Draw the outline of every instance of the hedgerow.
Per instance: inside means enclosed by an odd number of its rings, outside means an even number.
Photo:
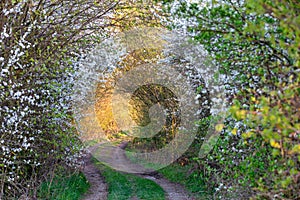
[[[220,72],[226,76],[225,78],[228,103],[230,107],[227,119],[224,123],[225,126],[217,145],[211,153],[204,159],[198,161],[200,166],[204,166],[207,173],[207,184],[215,189],[217,198],[243,199],[252,197],[258,199],[298,199],[300,195],[299,191],[300,183],[300,155],[299,97],[300,93],[299,80],[299,49],[300,35],[299,22],[300,5],[298,1],[259,0],[235,1],[228,0],[212,1],[186,1],[163,1],[167,9],[171,14],[169,23],[172,28],[183,30],[204,46],[220,67]]]
[[[85,48],[97,41],[97,37],[104,31],[106,14],[116,5],[113,1],[99,2],[95,1],[35,0],[3,0],[0,4],[0,118],[0,199],[9,199],[23,195],[27,197],[35,197],[37,187],[58,165],[72,168],[81,165],[82,147],[75,128],[72,113],[72,104],[71,97],[75,80],[76,63]]]

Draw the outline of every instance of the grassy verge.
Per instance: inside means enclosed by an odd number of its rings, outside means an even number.
[[[44,182],[40,187],[38,193],[38,199],[45,200],[77,200],[88,190],[89,186],[89,185],[85,177],[82,173],[75,173],[71,174],[64,174],[56,175],[52,181],[50,182]]]
[[[154,182],[150,180],[141,178],[134,175],[122,173],[112,169],[109,167],[102,164],[96,160],[94,160],[97,167],[101,170],[102,174],[105,178],[106,182],[108,185],[108,200],[127,200],[131,198],[136,197],[142,200],[165,200],[165,194],[162,188]]]
[[[201,176],[201,172],[197,171],[192,171],[192,165],[188,165],[182,166],[176,163],[174,163],[164,168],[159,170],[159,174],[160,173],[167,179],[173,182],[179,183],[182,185],[198,199],[211,199],[212,197],[212,192],[207,189],[204,182],[202,177]]]

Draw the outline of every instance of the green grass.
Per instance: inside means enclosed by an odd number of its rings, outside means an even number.
[[[190,172],[193,166],[191,165],[180,166],[179,164],[175,163],[164,168],[159,170],[159,174],[160,173],[167,179],[173,182],[179,183],[182,185],[198,199],[211,199],[212,197],[212,192],[208,191],[206,187],[202,177],[201,176],[201,172],[198,171]]]
[[[125,149],[129,150],[125,152],[127,157],[134,163],[137,163],[141,165],[146,168],[153,169],[161,169],[157,171],[164,176],[164,177],[172,182],[181,184],[183,186],[197,198],[202,200],[205,199],[212,199],[212,191],[208,191],[207,186],[206,188],[204,180],[202,177],[202,172],[199,171],[199,169],[195,170],[192,170],[193,166],[192,164],[188,165],[182,166],[177,163],[174,163],[168,166],[164,167],[161,165],[154,163],[150,163],[141,159],[137,160],[133,155],[132,151],[134,151],[135,150],[129,147]],[[190,157],[195,157],[194,152],[198,152],[194,149],[200,148],[194,144],[189,150],[189,151],[185,153]]]
[[[45,200],[77,200],[87,191],[90,186],[85,177],[82,173],[78,173],[68,174],[65,173],[63,174],[56,175],[52,181],[52,182],[43,182],[38,191],[38,199]]]
[[[132,176],[131,179],[134,184],[135,191],[138,198],[138,199],[151,200],[164,200],[165,198],[165,193],[163,189],[158,185],[154,182],[150,180]]]
[[[108,185],[108,200],[127,200],[133,197],[137,197],[138,199],[145,200],[165,200],[165,194],[162,188],[154,182],[150,180],[141,178],[131,174],[127,174],[119,172],[110,168],[110,167],[106,166],[94,159],[96,166],[101,170],[102,174],[105,178],[105,180]]]

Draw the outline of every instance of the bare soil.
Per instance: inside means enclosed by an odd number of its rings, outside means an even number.
[[[85,200],[106,200],[107,198],[108,190],[107,185],[104,180],[104,178],[101,174],[99,170],[97,168],[93,163],[91,159],[92,157],[91,153],[90,155],[89,153],[85,159],[85,162],[86,164],[83,170],[83,172],[88,181],[90,185],[90,187],[88,191],[84,196],[82,199]]]

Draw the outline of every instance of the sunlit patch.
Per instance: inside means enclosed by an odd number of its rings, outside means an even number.
[[[203,118],[213,114],[213,119],[206,135],[205,146],[198,155],[202,156],[210,151],[216,142],[219,130],[215,130],[216,125],[221,124],[223,118],[220,114],[225,110],[225,106],[222,86],[219,82],[217,71],[211,63],[209,56],[203,49],[201,45],[197,45],[187,38],[175,32],[171,32],[164,29],[152,28],[136,29],[118,35],[105,41],[90,54],[83,66],[87,68],[88,73],[83,75],[90,84],[89,91],[85,91],[85,97],[79,103],[81,105],[76,118],[79,122],[79,130],[84,141],[95,140],[101,143],[94,146],[93,155],[99,160],[118,170],[129,172],[135,172],[134,168],[114,161],[113,150],[116,146],[114,141],[148,141],[152,146],[141,151],[130,152],[131,157],[140,162],[153,164],[155,170],[170,164],[181,156],[188,148],[194,140],[198,130],[196,123]]]

